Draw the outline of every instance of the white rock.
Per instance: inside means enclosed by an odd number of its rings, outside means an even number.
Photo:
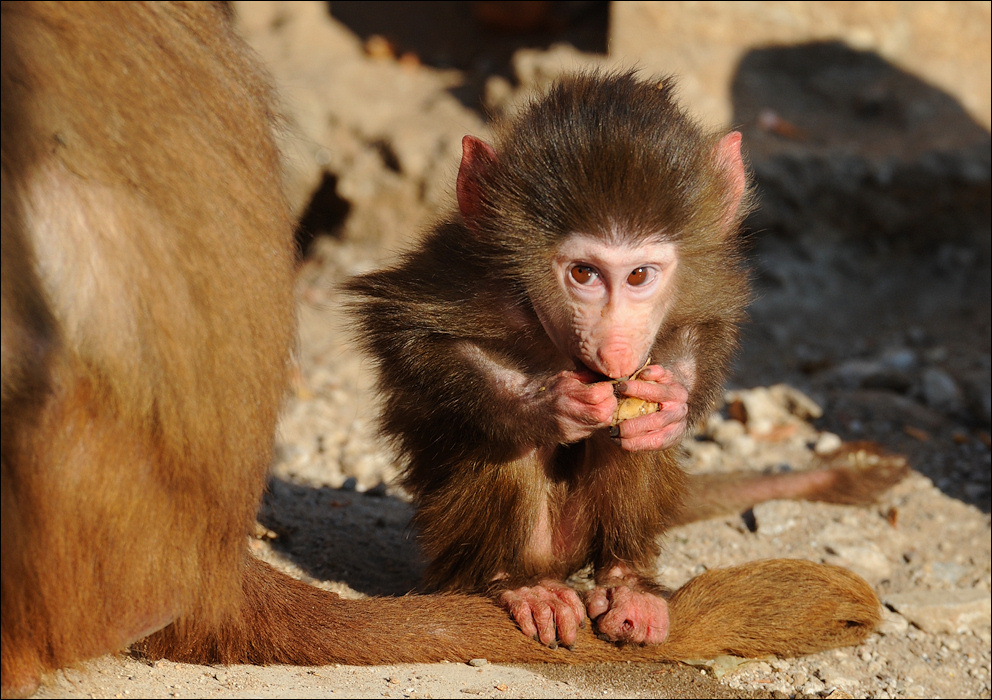
[[[841,438],[836,434],[829,432],[823,432],[818,437],[813,449],[816,454],[821,455],[828,454],[835,451],[841,447],[843,443]]]
[[[977,632],[988,627],[992,621],[992,598],[987,590],[962,590],[958,589],[933,593],[914,592],[889,594],[884,600],[885,604],[893,608],[915,625],[926,632],[951,634],[967,632]]]

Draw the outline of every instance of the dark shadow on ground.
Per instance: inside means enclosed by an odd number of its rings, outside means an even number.
[[[749,219],[756,294],[733,382],[744,387],[785,381],[812,394],[826,411],[818,426],[850,439],[871,439],[908,454],[912,464],[948,494],[990,512],[989,430],[990,372],[990,201],[990,136],[953,97],[871,53],[856,51],[836,42],[753,50],[742,59],[732,86],[735,124],[741,129],[755,175],[760,209]],[[933,383],[939,380],[948,385],[937,392]]]
[[[410,533],[409,521],[413,511],[410,505],[396,498],[348,490],[306,486],[271,478],[258,515],[258,522],[279,535],[271,544],[314,579],[344,582],[357,591],[375,596],[395,596],[409,593],[417,587],[424,568],[416,543]]]

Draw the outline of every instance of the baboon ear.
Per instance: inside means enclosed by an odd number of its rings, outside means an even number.
[[[728,234],[732,232],[746,187],[746,173],[741,151],[742,133],[735,131],[723,137],[714,147],[713,154],[718,166],[723,172],[730,186],[729,195],[725,203],[726,209],[722,218],[724,232]]]
[[[465,135],[462,140],[462,156],[456,183],[456,189],[458,205],[463,219],[470,229],[474,230],[476,221],[481,214],[483,193],[482,194],[481,180],[490,167],[496,162],[497,154],[493,147],[480,139],[470,135]]]

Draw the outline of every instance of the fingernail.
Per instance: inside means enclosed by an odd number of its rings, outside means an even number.
[[[627,390],[627,383],[625,382],[620,382],[615,386],[616,390],[620,392],[621,393],[625,393]]]
[[[574,643],[569,645],[565,645],[565,648],[569,651],[574,651],[575,647]]]
[[[620,429],[618,425],[610,426],[609,431],[609,436],[612,438],[618,438],[620,435]]]
[[[557,650],[558,648],[558,644],[556,641],[549,644],[548,643],[548,648],[551,650]]]

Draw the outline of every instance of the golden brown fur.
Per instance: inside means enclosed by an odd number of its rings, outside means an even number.
[[[260,497],[293,334],[292,223],[280,194],[277,154],[271,142],[270,95],[262,78],[212,6],[3,4],[3,349],[3,649],[6,686],[8,651],[35,637],[34,628],[74,630],[43,641],[25,662],[50,667],[125,644],[167,624],[182,612],[215,621],[237,597],[244,534]],[[30,395],[31,411],[21,410],[25,393]]]

